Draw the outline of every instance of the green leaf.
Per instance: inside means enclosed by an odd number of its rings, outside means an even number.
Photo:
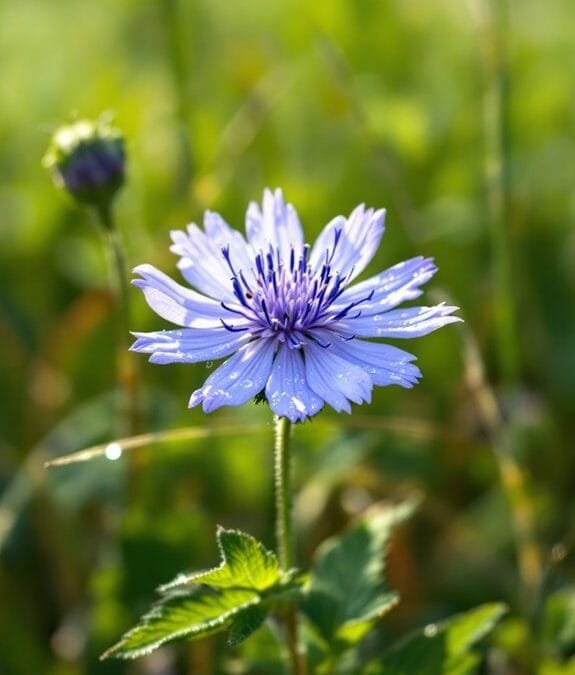
[[[234,619],[230,628],[228,643],[231,646],[236,646],[242,642],[261,626],[266,617],[267,613],[265,609],[260,605],[251,605],[242,610]]]
[[[340,538],[328,541],[321,548],[311,575],[302,609],[320,638],[324,640],[326,650],[335,653],[360,641],[376,620],[395,605],[398,599],[397,594],[388,588],[383,578],[386,548],[393,527],[411,514],[414,507],[412,503],[397,507],[381,509],[371,512]]]
[[[112,656],[123,658],[135,658],[149,653],[168,641],[185,638],[196,639],[230,628],[229,644],[238,644],[258,628],[266,617],[268,605],[274,601],[279,601],[294,588],[293,574],[282,575],[275,555],[267,550],[251,536],[238,531],[219,528],[217,534],[222,561],[218,567],[208,571],[190,575],[181,575],[173,582],[159,589],[165,595],[141,620],[139,624],[123,636],[119,642],[104,653],[102,659]]]
[[[185,638],[198,639],[223,630],[229,626],[236,615],[260,601],[258,594],[253,591],[228,589],[220,591],[200,587],[185,595],[175,595],[161,601],[147,614],[142,619],[138,625],[123,636],[119,642],[104,653],[101,658],[105,659],[112,656],[129,659],[137,658],[150,653],[168,641]]]
[[[222,556],[222,563],[215,569],[189,575],[180,575],[173,581],[160,588],[164,591],[188,585],[204,584],[214,588],[247,588],[262,591],[272,587],[280,581],[280,570],[276,555],[265,549],[263,545],[251,536],[236,530],[227,530],[220,527],[217,532],[218,545]]]
[[[412,635],[395,647],[377,663],[373,663],[364,671],[365,675],[444,675],[469,675],[474,672],[478,663],[477,655],[471,649],[490,632],[506,610],[504,605],[497,603],[483,605],[463,614],[453,617],[442,623],[430,625]]]

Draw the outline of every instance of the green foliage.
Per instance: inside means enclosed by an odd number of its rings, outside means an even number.
[[[575,588],[569,587],[557,591],[550,596],[545,604],[541,631],[544,643],[550,652],[555,651],[556,655],[571,654],[575,651]]]
[[[132,659],[150,653],[166,642],[184,638],[196,639],[229,629],[229,644],[235,645],[241,642],[261,625],[271,604],[277,601],[295,588],[291,581],[293,574],[281,574],[276,556],[267,550],[251,536],[238,531],[219,528],[217,534],[222,561],[218,568],[191,575],[183,575],[160,589],[166,596],[145,616],[137,626],[124,635],[120,641],[103,654],[103,659],[113,656]]]
[[[471,649],[491,631],[506,610],[505,605],[494,603],[484,605],[440,623],[429,625],[406,639],[376,663],[370,665],[363,671],[364,675],[471,675],[476,672],[479,656]]]
[[[187,637],[194,639],[204,637],[228,628],[232,625],[236,616],[249,609],[261,600],[256,592],[230,588],[217,592],[209,588],[196,588],[185,594],[174,594],[162,601],[150,612],[143,617],[141,623],[124,635],[119,642],[103,654],[102,658],[113,656],[124,658],[136,658],[150,653],[166,642]]]
[[[318,664],[335,662],[343,652],[360,642],[376,621],[392,608],[398,601],[398,595],[388,588],[383,577],[387,547],[393,528],[411,514],[414,508],[412,503],[396,507],[374,509],[342,536],[328,541],[321,547],[310,575],[301,608],[308,621],[308,640],[312,657]]]
[[[219,528],[217,534],[218,543],[222,557],[221,565],[211,570],[194,574],[178,576],[174,581],[162,587],[161,590],[165,591],[184,586],[201,584],[214,588],[226,589],[231,588],[247,588],[259,591],[264,591],[277,584],[282,576],[280,572],[276,555],[264,548],[262,544],[250,536],[238,531]]]

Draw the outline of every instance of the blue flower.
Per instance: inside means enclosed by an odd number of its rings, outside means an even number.
[[[141,277],[132,283],[141,288],[152,310],[181,329],[137,334],[132,350],[150,354],[151,363],[192,363],[227,358],[190,397],[190,408],[201,403],[206,413],[225,405],[238,406],[258,395],[264,395],[275,414],[297,423],[318,413],[326,402],[337,411],[351,412],[350,401],[359,404],[370,401],[373,386],[398,385],[409,388],[422,376],[412,355],[394,346],[369,340],[373,338],[408,338],[421,336],[460,319],[451,314],[458,308],[444,304],[396,309],[399,304],[421,296],[421,288],[437,271],[431,258],[416,257],[400,263],[364,281],[350,285],[372,259],[383,235],[385,211],[356,207],[349,217],[338,216],[326,225],[313,246],[306,245],[298,216],[292,205],[285,203],[280,190],[264,192],[262,207],[252,201],[246,213],[246,239],[214,212],[205,213],[203,231],[193,223],[186,230],[172,232],[172,251],[180,257],[178,267],[192,289],[180,285],[151,265],[141,265],[134,270]]]

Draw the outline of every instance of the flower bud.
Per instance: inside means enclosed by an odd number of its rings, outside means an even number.
[[[80,202],[100,208],[108,207],[115,194],[123,184],[125,175],[125,152],[123,136],[119,130],[111,126],[105,118],[96,121],[80,120],[58,129],[53,136],[51,144],[43,160],[43,165],[51,171],[54,182]]]

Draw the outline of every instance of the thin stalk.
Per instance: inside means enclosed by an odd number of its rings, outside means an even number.
[[[511,71],[509,60],[510,38],[510,9],[508,0],[476,0],[482,24],[481,39],[485,77],[484,120],[485,154],[485,170],[491,251],[493,263],[493,298],[496,350],[500,381],[509,389],[516,388],[520,369],[513,278],[513,248],[510,233],[512,206],[510,100]],[[487,382],[476,344],[469,342],[468,351],[474,354],[470,360],[475,362],[476,388],[478,407],[491,437],[492,446],[498,465],[502,488],[509,504],[514,526],[519,576],[522,584],[525,609],[530,611],[536,601],[537,591],[543,577],[543,562],[535,531],[535,515],[525,472],[514,456],[514,434],[510,423],[504,419],[496,395]]]
[[[291,512],[292,508],[290,437],[291,422],[286,418],[282,417],[276,419],[275,456],[276,520],[276,531],[280,568],[285,572],[292,568],[294,563],[293,529]]]
[[[494,304],[494,315],[498,357],[501,380],[510,388],[517,383],[519,367],[518,361],[516,315],[514,306],[512,249],[509,230],[511,219],[511,183],[509,99],[511,76],[509,62],[509,8],[507,0],[485,0],[483,38],[482,42],[486,82],[484,104],[485,170],[489,219],[489,232],[493,262]]]
[[[292,513],[292,497],[290,439],[291,423],[287,418],[276,418],[275,433],[275,488],[276,510],[276,531],[279,563],[281,571],[286,572],[293,568],[295,559],[294,552]],[[304,660],[298,649],[298,635],[297,612],[295,603],[291,602],[282,618],[284,623],[288,653],[290,658],[293,675],[305,675],[305,665]]]
[[[176,127],[179,152],[179,173],[176,185],[179,198],[188,195],[191,181],[195,171],[193,149],[190,128],[192,107],[190,90],[191,74],[188,52],[191,37],[188,30],[190,24],[183,15],[182,0],[163,0],[159,5],[160,18],[165,35],[166,49],[166,64],[169,69],[173,85],[173,93],[177,118],[177,123]]]
[[[476,400],[477,408],[490,440],[490,444],[497,462],[501,485],[508,503],[513,525],[518,571],[523,593],[524,607],[529,614],[535,604],[539,586],[543,577],[543,568],[542,555],[535,533],[535,515],[532,502],[530,498],[527,476],[515,458],[513,450],[513,431],[504,419],[494,392],[488,384],[478,346],[470,332],[465,337],[465,357],[467,386]]]
[[[97,213],[101,226],[103,236],[111,263],[114,291],[119,301],[118,326],[117,363],[118,376],[123,396],[124,411],[127,421],[127,430],[130,435],[138,430],[138,385],[135,365],[128,350],[130,339],[131,313],[127,266],[118,228],[110,205],[106,204],[97,209]]]

